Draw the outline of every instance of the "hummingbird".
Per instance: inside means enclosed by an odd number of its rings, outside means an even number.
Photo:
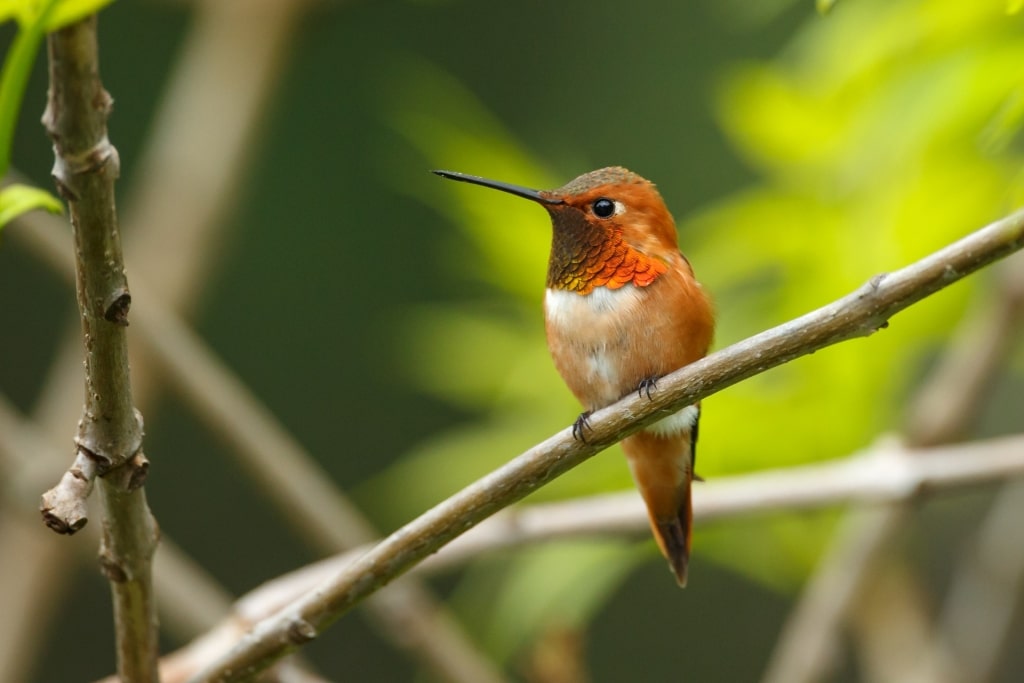
[[[711,303],[679,247],[674,220],[654,184],[623,167],[608,167],[586,173],[555,190],[538,190],[452,171],[433,171],[442,177],[491,188],[536,202],[549,212],[553,230],[544,301],[546,339],[557,371],[585,409],[573,424],[573,436],[584,441],[590,413],[635,392],[650,398],[659,378],[706,355],[713,337],[714,319]],[[691,494],[700,412],[697,402],[623,439],[622,446],[633,478],[646,505],[653,534],[680,586],[686,585],[691,542],[692,516]]]

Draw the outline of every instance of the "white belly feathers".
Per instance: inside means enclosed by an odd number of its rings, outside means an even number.
[[[556,335],[563,342],[551,347],[556,366],[588,410],[611,404],[636,387],[623,385],[632,379],[619,376],[622,359],[638,352],[633,335],[642,325],[638,319],[642,315],[643,292],[632,284],[617,289],[597,288],[587,295],[548,288],[545,295],[545,312],[550,335]],[[696,406],[690,406],[648,427],[645,431],[667,436],[691,430],[700,412]],[[571,364],[582,376],[566,371]]]
[[[559,289],[547,288],[545,296],[545,311],[549,322],[567,330],[580,329],[580,325],[592,325],[598,322],[601,316],[609,313],[614,309],[620,311],[620,315],[627,315],[631,309],[640,303],[642,296],[640,290],[631,283],[618,289],[610,289],[606,287],[598,287],[586,295]]]

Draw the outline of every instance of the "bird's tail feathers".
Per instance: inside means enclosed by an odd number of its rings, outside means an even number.
[[[684,502],[681,506],[676,517],[669,520],[657,520],[652,515],[650,519],[652,529],[662,553],[666,557],[680,587],[685,587],[687,582],[688,566],[691,546],[692,512],[689,493],[687,489]]]
[[[692,453],[689,434],[666,436],[639,431],[622,442],[634,479],[646,505],[653,535],[681,587],[686,586],[691,543],[692,517],[691,484],[693,477],[691,461]]]

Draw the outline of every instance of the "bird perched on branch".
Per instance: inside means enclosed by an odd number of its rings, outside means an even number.
[[[442,177],[489,187],[537,202],[547,210],[554,226],[544,305],[548,346],[558,372],[585,409],[573,425],[574,437],[585,440],[589,414],[634,392],[650,397],[659,378],[706,355],[712,339],[714,324],[712,308],[687,259],[680,253],[674,221],[653,183],[619,166],[589,172],[552,191],[537,190],[451,171],[434,171]],[[694,404],[635,433],[621,441],[633,476],[647,507],[652,531],[680,586],[686,584],[691,541],[692,511],[690,490],[693,477],[701,405]]]

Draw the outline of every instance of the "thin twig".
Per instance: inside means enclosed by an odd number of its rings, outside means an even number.
[[[85,404],[76,439],[77,453],[93,461],[94,471],[102,475],[99,488],[104,515],[104,530],[100,562],[113,591],[119,675],[124,679],[141,683],[158,680],[156,611],[152,588],[151,564],[157,543],[156,528],[141,486],[147,466],[142,451],[142,419],[132,406],[126,332],[130,301],[117,226],[113,186],[119,174],[118,154],[107,138],[106,125],[111,101],[100,81],[95,15],[49,35],[50,90],[44,123],[53,140],[56,159],[53,174],[59,191],[68,203],[75,242],[78,302],[84,336],[86,376]]]
[[[787,468],[718,479],[694,488],[694,513],[697,524],[786,510],[808,509],[845,504],[872,504],[907,501],[916,497],[1024,475],[1024,435],[940,448],[909,454],[896,443],[884,443],[864,453],[825,463]],[[642,536],[649,532],[644,505],[634,490],[561,502],[509,508],[480,524],[416,567],[414,572],[439,572],[459,566],[483,554],[518,546],[580,536]],[[373,546],[365,546],[301,568],[267,582],[238,600],[228,618],[191,644],[165,657],[167,670],[195,672],[244,636],[256,623],[285,611],[296,601],[363,557]]]
[[[831,505],[898,502],[909,500],[924,492],[986,482],[1023,474],[1024,452],[1014,453],[1014,449],[1024,449],[1024,436],[909,452],[890,438],[861,454],[821,464],[805,465],[719,479],[694,488],[694,516],[698,525],[745,515],[818,508]],[[568,501],[507,508],[456,539],[417,566],[417,570],[436,572],[460,566],[484,553],[563,538],[631,534],[641,536],[650,529],[642,502],[634,490],[598,495]],[[366,545],[326,561],[336,572],[372,548]],[[329,569],[318,574],[326,580]]]
[[[1015,455],[1012,450],[1024,448],[1024,435],[998,440],[909,452],[889,438],[864,453],[825,463],[780,469],[719,479],[694,488],[694,520],[701,525],[738,516],[843,504],[897,502],[908,500],[923,492],[1017,476],[1024,461],[1024,452]],[[509,508],[480,524],[419,565],[424,571],[439,571],[463,564],[483,553],[544,541],[588,535],[643,534],[648,531],[648,521],[640,498],[633,490],[560,502]],[[367,547],[353,550],[333,565],[338,569],[371,549]],[[956,458],[969,456],[970,460],[955,462]],[[918,455],[929,460],[917,463]]]
[[[284,655],[312,639],[347,610],[485,518],[516,501],[629,434],[690,404],[747,378],[840,341],[867,335],[887,325],[890,316],[982,267],[1024,246],[1024,211],[994,223],[917,262],[891,274],[876,276],[854,293],[820,309],[713,354],[660,380],[658,393],[651,399],[632,395],[592,415],[588,443],[578,442],[568,428],[459,492],[402,528],[281,614],[261,622],[233,650],[199,674],[195,681],[241,680],[256,674]]]

